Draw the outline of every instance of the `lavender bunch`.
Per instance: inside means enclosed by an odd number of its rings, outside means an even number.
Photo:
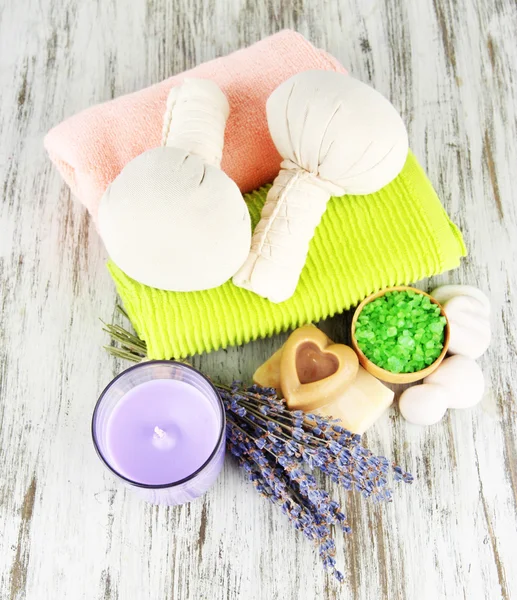
[[[391,474],[395,481],[413,482],[413,476],[383,457],[375,455],[361,444],[361,437],[341,427],[338,420],[299,411],[289,411],[284,401],[277,397],[276,390],[257,386],[243,388],[239,381],[230,386],[215,384],[224,403],[227,423],[227,446],[259,493],[278,506],[296,528],[316,544],[324,567],[332,572],[339,581],[343,581],[343,574],[336,569],[333,529],[338,526],[345,533],[351,533],[350,524],[340,505],[319,485],[312,472],[317,469],[348,491],[354,490],[377,501],[392,501],[392,495],[387,479]],[[146,359],[146,343],[118,325],[105,325],[104,329],[119,346],[105,346],[106,351],[119,358],[139,362]],[[127,317],[122,308],[117,309]]]
[[[333,525],[350,534],[351,527],[338,502],[332,500],[327,492],[320,488],[311,471],[316,468],[347,490],[357,490],[366,498],[370,497],[379,501],[392,501],[391,491],[386,482],[391,471],[395,481],[413,482],[412,476],[383,457],[375,456],[360,443],[361,438],[340,426],[336,420],[300,411],[289,411],[283,401],[277,398],[276,390],[255,386],[243,390],[238,381],[230,387],[218,385],[226,410],[227,420],[227,445],[255,487],[263,496],[281,508],[295,527],[317,544],[324,567],[330,570],[339,581],[343,581],[343,574],[335,568],[335,544],[332,534]]]

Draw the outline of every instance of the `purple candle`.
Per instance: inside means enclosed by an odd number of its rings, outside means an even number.
[[[95,409],[92,424],[94,444],[102,460],[115,474],[150,502],[170,505],[187,502],[204,493],[217,477],[224,459],[224,409],[216,390],[209,381],[192,367],[170,361],[152,361],[130,368],[117,377],[103,392]]]

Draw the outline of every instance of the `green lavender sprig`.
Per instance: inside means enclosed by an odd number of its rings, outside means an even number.
[[[113,342],[119,346],[111,345],[103,347],[107,352],[115,357],[132,362],[138,363],[146,360],[147,354],[147,350],[146,343],[135,335],[120,326],[113,324],[108,324],[102,321],[103,325],[103,331],[107,333]],[[128,316],[124,309],[119,304],[116,307],[117,312],[129,320]]]

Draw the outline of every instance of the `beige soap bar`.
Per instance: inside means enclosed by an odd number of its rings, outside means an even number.
[[[313,412],[340,419],[345,428],[355,433],[362,434],[393,404],[394,392],[370,374],[360,366],[356,379],[343,393],[340,399],[331,404],[323,406]]]
[[[283,346],[278,350],[264,363],[256,370],[253,376],[253,381],[262,387],[267,388],[274,388],[281,393],[280,367],[282,352],[283,354]]]
[[[338,398],[330,403],[323,404],[312,410],[312,412],[340,419],[344,427],[355,433],[362,434],[376,421],[393,402],[394,392],[361,367],[359,367],[355,380],[340,394]],[[253,377],[254,382],[263,387],[272,387],[282,394],[281,367],[281,362],[284,346],[277,351],[262,365],[258,368]],[[288,405],[292,409],[298,408]]]

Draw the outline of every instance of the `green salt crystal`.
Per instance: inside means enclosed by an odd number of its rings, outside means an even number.
[[[408,348],[413,348],[415,345],[415,340],[411,337],[409,335],[399,338],[399,344],[404,347],[410,349]]]
[[[401,372],[404,366],[403,362],[398,358],[394,356],[391,356],[388,360],[387,362],[389,367],[392,372],[396,373]]]
[[[432,322],[429,326],[430,331],[434,333],[440,333],[443,331],[444,327],[444,326],[441,322],[437,321],[438,322]]]

